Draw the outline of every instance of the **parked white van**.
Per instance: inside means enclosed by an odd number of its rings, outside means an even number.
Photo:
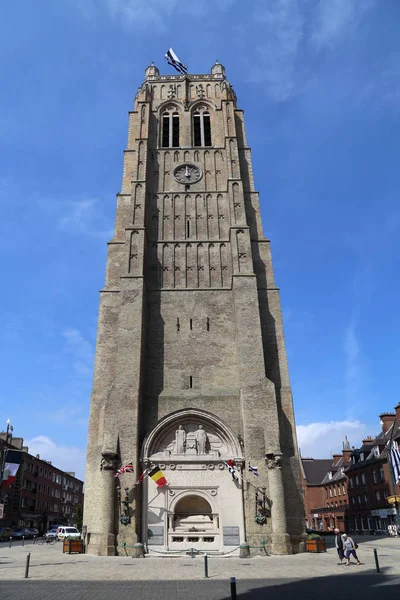
[[[80,538],[81,535],[77,528],[73,527],[62,526],[57,529],[57,536],[59,540],[63,540],[65,538],[69,538],[73,539]]]

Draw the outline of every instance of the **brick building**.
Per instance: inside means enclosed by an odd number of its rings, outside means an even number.
[[[332,459],[323,459],[301,458],[300,464],[300,468],[302,487],[305,510],[305,526],[316,530],[320,530],[322,526],[322,511],[324,491],[322,485],[322,483],[332,463]]]
[[[343,531],[350,531],[362,533],[371,532],[387,532],[387,526],[396,522],[397,504],[390,504],[387,498],[400,497],[400,484],[394,485],[388,458],[387,444],[392,440],[399,445],[400,439],[400,402],[395,408],[396,413],[382,413],[380,417],[382,430],[376,437],[366,436],[359,448],[351,447],[347,439],[343,443],[342,453],[333,455],[332,459],[323,459],[301,458],[301,470],[304,500],[306,513],[306,526],[319,531],[329,531],[336,527]]]
[[[349,506],[348,511],[349,529],[353,531],[387,531],[387,526],[396,522],[396,507],[388,503],[388,496],[400,496],[400,486],[393,484],[387,453],[386,445],[391,439],[398,443],[400,438],[400,402],[396,407],[396,413],[384,413],[380,415],[382,430],[374,439],[370,436],[364,439],[361,447],[353,450],[350,464],[346,470],[348,481]]]
[[[51,462],[41,459],[39,455],[33,456],[23,444],[23,438],[13,438],[8,448],[22,450],[22,460],[14,482],[9,486],[5,481],[1,489],[7,496],[4,512],[4,518],[0,520],[0,527],[37,527],[41,529],[45,529],[54,525],[64,524],[73,525],[77,507],[83,507],[83,482],[75,477],[75,472],[65,472],[52,465]],[[5,439],[5,434],[1,432],[0,439]]]
[[[306,514],[306,526],[312,529],[320,531],[330,531],[336,527],[343,531],[347,529],[346,515],[348,507],[346,468],[350,462],[352,450],[346,437],[343,443],[343,454],[334,454],[331,459],[320,459],[302,458],[302,475],[304,498]]]

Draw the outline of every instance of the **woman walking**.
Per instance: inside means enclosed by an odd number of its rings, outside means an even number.
[[[345,553],[346,559],[347,559],[346,566],[350,566],[350,556],[353,555],[357,562],[356,565],[361,565],[361,563],[358,558],[356,551],[357,546],[354,541],[351,537],[347,536],[347,534],[343,534],[342,538],[343,540],[343,545]]]

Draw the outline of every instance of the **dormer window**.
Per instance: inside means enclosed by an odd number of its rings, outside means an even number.
[[[164,111],[162,116],[161,143],[161,148],[168,148],[179,147],[179,114],[173,109]]]
[[[360,460],[363,461],[364,461],[364,453],[360,453]]]
[[[329,470],[328,475],[329,480],[333,479],[332,478],[332,472],[330,471]]]
[[[211,131],[210,116],[209,112],[205,109],[198,109],[193,115],[193,140],[194,146],[201,147],[207,146],[211,146]]]

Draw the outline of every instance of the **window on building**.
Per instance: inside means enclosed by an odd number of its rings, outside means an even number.
[[[375,497],[377,502],[379,503],[381,499],[380,492],[378,489],[375,493]]]
[[[55,491],[55,496],[56,498],[60,498],[60,491],[61,490],[57,489]]]
[[[330,487],[329,492],[330,497],[332,497],[332,487],[331,489]]]
[[[55,482],[56,478],[55,473],[52,473],[52,482]]]
[[[327,499],[329,495],[328,492],[328,488],[325,488],[326,496]]]
[[[372,472],[373,482],[376,483],[377,483],[377,475],[376,470],[373,470]]]
[[[342,484],[342,492],[344,496],[346,493],[346,489],[344,484]]]
[[[44,473],[44,477],[47,478],[48,474],[47,470],[45,468]]]
[[[365,492],[364,494],[364,503],[367,507],[368,505],[368,496]]]
[[[193,115],[193,140],[194,146],[211,146],[211,134],[210,115],[207,110],[197,110]]]
[[[366,480],[365,475],[363,472],[361,475],[362,484],[364,485],[366,484]]]
[[[38,491],[40,494],[41,490],[41,484],[38,484]]]
[[[383,481],[384,481],[385,478],[384,471],[383,467],[380,467],[379,474],[380,472],[380,480]]]
[[[350,488],[353,488],[354,487],[354,483],[353,478],[349,477],[351,478],[349,478]]]
[[[60,475],[56,475],[56,482],[57,484],[61,484],[61,482],[62,480]]]
[[[341,495],[341,490],[340,483],[337,487],[338,495]]]
[[[39,469],[39,473],[41,476],[43,472],[43,468],[41,466]]]
[[[362,503],[361,496],[357,496],[358,505],[361,506]]]
[[[355,477],[355,485],[358,486],[360,485],[359,478],[357,474]]]
[[[165,111],[162,116],[162,141],[161,146],[164,148],[179,147],[179,115],[177,111],[172,108]]]
[[[356,503],[356,500],[354,496],[352,498],[352,503],[354,507]]]
[[[364,461],[364,453],[360,453],[360,461]]]

